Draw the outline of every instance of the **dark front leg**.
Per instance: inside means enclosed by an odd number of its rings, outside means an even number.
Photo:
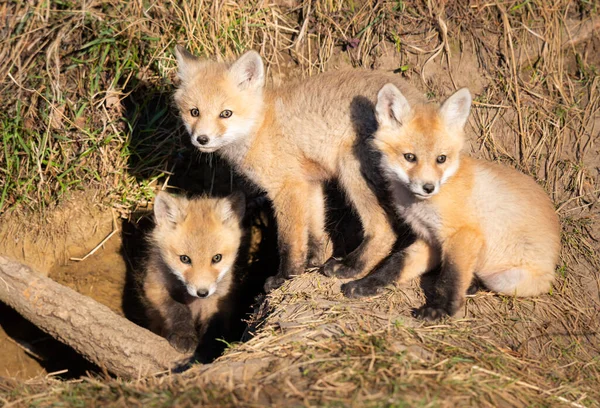
[[[227,342],[232,341],[230,327],[231,314],[227,311],[219,311],[207,321],[197,322],[197,332],[199,333],[200,341],[195,353],[196,361],[205,364],[212,362],[222,354],[226,347]]]
[[[151,268],[144,284],[144,296],[149,324],[150,330],[166,338],[174,348],[182,352],[192,351],[196,346],[198,339],[195,330],[191,312],[189,308],[186,304],[190,299],[182,285],[173,278],[171,283],[160,278],[160,272]]]
[[[427,304],[415,310],[414,315],[415,317],[429,321],[434,321],[447,316],[452,316],[461,308],[464,303],[464,296],[457,296],[460,292],[460,278],[459,271],[454,268],[448,267],[443,267],[435,284],[431,300],[428,300]]]
[[[358,298],[377,295],[386,285],[397,281],[402,269],[402,263],[405,256],[404,251],[395,251],[387,257],[368,275],[364,278],[343,284],[341,288],[342,293],[347,297],[352,298]]]
[[[164,317],[165,315],[165,322],[162,334],[174,348],[183,353],[194,351],[198,343],[198,337],[190,309],[185,305],[172,300],[165,305]]]
[[[466,292],[473,280],[474,273],[483,245],[483,238],[477,230],[465,228],[457,232],[444,243],[442,250],[442,269],[435,285],[432,298],[426,305],[415,311],[416,317],[431,321],[447,316],[452,316],[464,305]]]
[[[377,294],[382,287],[394,282],[407,282],[433,269],[440,264],[439,250],[420,239],[417,240],[404,249],[404,240],[400,239],[396,244],[392,253],[381,262],[372,273],[362,279],[342,285],[342,290],[345,295],[349,297],[355,297],[371,296]]]
[[[392,209],[382,207],[378,197],[378,193],[385,193],[387,186],[383,182],[377,186],[370,186],[363,174],[361,163],[356,157],[345,157],[344,163],[340,167],[339,182],[356,211],[360,219],[364,235],[363,242],[351,253],[343,259],[330,258],[323,266],[322,271],[325,275],[346,278],[362,276],[372,270],[385,258],[392,252],[397,236],[392,224],[396,217]]]
[[[331,257],[324,263],[321,269],[323,274],[330,277],[347,278],[351,278],[361,274],[361,272],[365,270],[365,251],[369,248],[372,238],[367,236],[366,235],[360,245],[353,251],[344,258]]]

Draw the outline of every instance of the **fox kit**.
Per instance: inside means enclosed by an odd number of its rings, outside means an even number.
[[[543,190],[534,180],[508,167],[460,155],[464,143],[464,127],[470,111],[471,97],[467,89],[458,90],[438,108],[432,104],[412,106],[394,85],[386,84],[379,93],[376,109],[379,126],[374,142],[383,155],[382,170],[389,180],[398,213],[410,224],[418,239],[402,253],[393,254],[371,274],[363,279],[346,284],[342,289],[346,295],[355,297],[373,295],[384,285],[394,280],[406,281],[433,269],[441,263],[442,269],[435,288],[435,297],[431,303],[418,311],[417,316],[430,320],[455,313],[464,304],[466,292],[475,274],[488,289],[507,295],[532,296],[547,292],[553,282],[560,244],[560,226],[552,203]]]
[[[280,265],[278,274],[264,284],[267,291],[280,285],[286,278],[303,273],[306,265],[317,266],[328,260],[323,267],[324,274],[348,277],[370,270],[389,253],[397,237],[388,213],[380,206],[376,190],[363,175],[366,155],[361,149],[376,127],[374,108],[377,91],[387,82],[395,82],[412,101],[419,101],[422,97],[407,85],[397,80],[393,75],[363,70],[339,71],[317,75],[300,82],[287,84],[276,88],[265,86],[265,73],[262,60],[256,52],[247,52],[231,65],[198,59],[181,47],[176,48],[181,83],[174,97],[184,123],[191,137],[191,143],[202,152],[218,152],[240,172],[264,190],[273,204],[279,234]],[[325,216],[323,182],[336,177],[359,215],[365,237],[360,246],[342,261],[330,257],[332,249],[324,228]]]
[[[167,338],[174,347],[181,351],[192,351],[196,347],[212,318],[218,313],[226,321],[231,304],[226,298],[232,287],[233,271],[243,234],[241,223],[245,207],[243,194],[234,194],[226,198],[201,198],[189,199],[162,192],[156,196],[154,208],[155,226],[150,235],[150,251],[143,288],[148,307],[148,314],[151,330]]]

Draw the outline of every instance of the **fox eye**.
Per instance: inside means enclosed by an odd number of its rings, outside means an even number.
[[[185,264],[191,264],[191,259],[186,255],[181,255],[180,257],[180,261]]]
[[[221,261],[222,257],[222,255],[220,254],[216,254],[212,259],[212,263],[217,263]]]
[[[196,108],[192,108],[190,111],[191,116],[194,117],[198,117],[200,114],[199,110]]]
[[[233,113],[231,110],[225,110],[221,112],[219,116],[222,118],[226,119],[231,117]]]
[[[436,161],[438,164],[442,164],[446,162],[447,158],[447,156],[445,155],[441,155],[437,157]]]
[[[404,157],[408,162],[412,162],[411,163],[416,161],[416,156],[414,154],[410,153],[406,153],[405,155],[404,153]]]

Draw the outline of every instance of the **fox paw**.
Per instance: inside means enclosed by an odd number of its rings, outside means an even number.
[[[327,241],[309,241],[309,247],[307,263],[307,267],[312,268],[317,267],[321,267],[326,261],[332,257],[332,250],[331,245],[327,245]]]
[[[318,267],[320,268],[323,264],[323,262],[322,257],[317,254],[308,257],[307,262],[307,268],[314,268]]]
[[[270,277],[266,279],[264,286],[264,290],[267,294],[268,293],[273,290],[278,288],[284,283],[286,279],[282,277],[278,276],[270,276]]]
[[[381,292],[381,286],[374,285],[370,285],[360,281],[354,281],[343,284],[341,287],[341,290],[344,295],[349,298],[359,298],[377,295]]]
[[[184,334],[177,334],[173,333],[168,336],[167,339],[172,347],[178,351],[182,353],[189,353],[194,351],[198,344],[198,340],[196,336]]]
[[[420,308],[413,311],[413,316],[419,319],[425,320],[430,322],[439,320],[450,315],[444,308],[425,306]]]
[[[341,260],[332,256],[322,267],[321,270],[322,274],[329,277],[346,278],[351,278],[358,275],[359,271],[353,268],[343,264]]]
[[[474,278],[466,292],[467,295],[473,295],[477,293],[479,291],[485,289],[484,284],[483,286],[482,282],[478,280],[480,279]]]
[[[325,260],[330,259],[323,254],[315,253],[309,256],[307,260],[307,268],[321,268],[324,264]]]

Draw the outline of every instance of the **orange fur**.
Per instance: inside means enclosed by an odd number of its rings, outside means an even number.
[[[279,88],[264,87],[264,69],[258,53],[248,52],[231,65],[199,60],[182,49],[178,49],[179,73],[182,82],[175,95],[175,100],[194,145],[203,152],[218,152],[265,191],[273,203],[277,220],[282,262],[276,283],[267,284],[267,289],[277,286],[284,278],[303,272],[309,255],[311,263],[321,264],[333,253],[324,229],[323,181],[337,178],[360,217],[366,238],[358,251],[355,273],[360,274],[371,269],[388,254],[396,238],[386,215],[361,173],[361,164],[354,150],[360,128],[375,128],[373,109],[377,91],[385,82],[394,81],[414,102],[422,99],[417,92],[391,74],[362,70],[351,70],[320,74],[303,81],[285,84]],[[227,109],[234,113],[225,120],[219,115]],[[195,118],[189,114],[196,108],[201,114]],[[201,142],[202,135],[209,139]]]
[[[186,351],[197,344],[202,331],[213,316],[227,306],[225,299],[232,287],[232,275],[238,251],[242,238],[241,219],[243,215],[244,204],[243,195],[235,195],[225,199],[203,198],[189,199],[160,192],[155,201],[155,213],[156,225],[150,236],[150,255],[146,267],[146,276],[143,288],[148,307],[148,314],[151,330],[168,338],[174,346]],[[188,256],[190,263],[182,263],[182,256]],[[199,293],[205,296],[199,298]],[[218,262],[214,261],[218,255]]]
[[[439,108],[434,105],[410,105],[392,85],[386,85],[379,94],[378,113],[381,125],[375,136],[375,143],[383,154],[383,169],[390,181],[398,211],[412,227],[420,239],[407,252],[407,260],[399,279],[404,282],[430,270],[434,261],[441,260],[443,270],[455,270],[449,281],[441,282],[455,288],[447,310],[451,315],[462,305],[466,291],[474,274],[490,289],[508,295],[526,296],[537,295],[549,290],[554,277],[560,246],[560,229],[558,219],[551,202],[543,190],[530,178],[508,167],[463,156],[460,153],[464,143],[463,128],[469,113],[470,96],[464,88],[452,96]],[[394,115],[387,111],[391,102],[403,107]]]

